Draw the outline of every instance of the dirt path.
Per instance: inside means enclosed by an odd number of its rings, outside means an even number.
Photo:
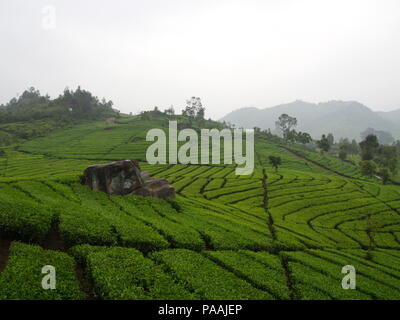
[[[0,272],[3,272],[8,262],[10,245],[11,245],[11,241],[9,240],[5,240],[1,239],[0,242]]]
[[[65,243],[61,237],[58,226],[59,222],[58,221],[54,221],[51,227],[50,231],[42,243],[42,248],[48,250],[53,250],[57,251],[66,252],[67,248]]]

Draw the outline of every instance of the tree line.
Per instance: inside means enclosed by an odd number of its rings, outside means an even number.
[[[101,100],[90,92],[79,87],[75,90],[71,90],[67,88],[55,99],[51,99],[49,95],[42,95],[39,90],[31,87],[20,95],[11,99],[7,104],[0,105],[0,123],[7,123],[28,121],[45,119],[62,120],[94,120],[114,116],[118,116],[118,111],[113,108],[113,102],[102,99]]]
[[[362,141],[358,144],[354,138],[351,142],[348,138],[341,138],[337,143],[332,133],[323,134],[320,139],[314,140],[309,133],[294,130],[298,124],[297,119],[286,114],[282,114],[275,123],[277,131],[281,133],[282,139],[271,133],[270,129],[266,130],[262,130],[256,126],[254,129],[256,133],[276,142],[284,141],[286,143],[295,143],[302,144],[311,151],[319,151],[323,156],[326,152],[337,157],[343,161],[347,161],[359,166],[361,173],[366,176],[378,176],[382,179],[383,183],[387,183],[391,177],[397,174],[399,165],[400,149],[400,141],[395,141],[390,133],[367,128],[361,135]],[[269,161],[271,165],[276,171],[282,163],[282,158],[274,156],[269,156]],[[354,156],[360,161],[348,160],[348,156]]]

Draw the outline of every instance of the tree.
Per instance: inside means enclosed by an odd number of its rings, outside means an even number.
[[[361,139],[364,140],[368,135],[372,134],[376,136],[377,136],[378,142],[381,144],[389,145],[393,143],[395,141],[391,133],[389,132],[384,131],[376,130],[372,128],[367,128],[366,130],[361,133]]]
[[[205,109],[202,105],[201,101],[199,99],[199,102],[197,106],[196,115],[196,119],[200,120],[204,120],[205,114]]]
[[[182,111],[182,115],[191,118],[195,118],[201,120],[203,120],[205,115],[205,109],[202,104],[201,99],[198,97],[193,97],[190,99],[186,100],[186,108]]]
[[[278,167],[281,165],[282,161],[280,157],[270,156],[269,157],[269,161],[272,167],[274,167],[276,172],[278,171]]]
[[[349,147],[349,153],[354,154],[358,154],[360,152],[360,148],[358,143],[357,143],[355,139],[353,139],[350,146]]]
[[[382,178],[382,182],[383,184],[387,184],[388,180],[389,182],[390,173],[389,175],[389,170],[386,168],[381,168],[378,173],[378,175]]]
[[[345,149],[341,148],[340,147],[339,154],[338,153],[339,157],[342,161],[346,160],[347,156],[347,151]]]
[[[290,131],[286,133],[286,140],[293,143],[294,142],[298,139],[297,138],[298,133],[294,130],[290,130]]]
[[[321,138],[321,140],[317,141],[317,145],[321,150],[323,152],[328,152],[330,150],[331,146],[325,134],[323,134]]]
[[[58,120],[63,123],[70,122],[75,119],[98,120],[118,116],[118,111],[112,108],[113,104],[112,101],[106,101],[104,98],[100,101],[98,97],[94,96],[89,92],[78,87],[75,91],[66,88],[62,94],[55,99],[51,100],[48,94],[42,96],[39,91],[31,87],[16,98],[11,99],[9,103],[1,108],[0,113],[0,122],[5,123],[46,119]]]
[[[276,128],[281,131],[285,140],[287,139],[287,136],[290,131],[297,126],[297,119],[286,114],[282,114],[279,118],[278,121],[275,122]]]
[[[140,116],[141,120],[145,121],[149,121],[150,119],[149,112],[143,111],[141,113],[140,111]]]
[[[172,116],[176,113],[175,112],[174,108],[171,104],[170,108],[167,109],[163,112],[167,115]]]
[[[393,144],[394,148],[395,146],[397,150],[400,154],[400,140],[396,140]]]
[[[377,150],[376,157],[375,155],[374,161],[382,167],[388,169],[394,174],[396,173],[398,165],[398,152],[396,147],[394,146],[380,145]]]
[[[360,162],[360,165],[361,173],[366,176],[371,177],[375,174],[376,169],[376,165],[373,161],[369,160],[364,160]]]
[[[359,144],[361,151],[361,155],[363,160],[372,160],[377,152],[379,145],[379,143],[376,135],[370,134],[361,142]]]
[[[312,140],[311,135],[305,132],[298,132],[296,137],[296,141],[302,144],[307,144],[311,142]]]
[[[334,143],[334,137],[332,133],[330,133],[327,135],[327,139],[330,145],[332,146]]]

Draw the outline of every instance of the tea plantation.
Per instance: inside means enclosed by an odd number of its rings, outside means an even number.
[[[146,149],[151,143],[146,141],[146,132],[152,128],[168,126],[164,120],[143,120],[126,116],[116,123],[90,122],[54,131],[43,137],[4,147],[4,155],[0,157],[0,299],[290,299],[400,299],[400,187],[362,177],[355,167],[338,159],[303,150],[298,146],[285,146],[265,140],[255,139],[256,167],[251,176],[236,176],[234,165],[150,165],[145,162]],[[79,183],[79,176],[88,165],[122,159],[136,159],[141,161],[141,169],[171,182],[176,190],[178,199],[171,201],[135,196],[112,196],[92,191]],[[343,290],[341,267],[352,264],[357,270],[357,290]],[[43,290],[41,268],[46,265],[53,265],[57,272],[57,290]],[[282,157],[282,164],[276,172],[267,159],[272,155]]]

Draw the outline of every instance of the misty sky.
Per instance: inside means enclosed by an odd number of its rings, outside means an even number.
[[[217,119],[234,109],[246,106],[268,107],[298,99],[313,102],[333,100],[357,100],[376,110],[391,110],[400,108],[400,1],[396,0],[241,0],[112,0],[57,0],[0,0],[0,103],[4,103],[28,87],[33,86],[53,97],[62,92],[65,87],[75,88],[79,85],[97,95],[114,101],[115,107],[124,112],[137,112],[157,106],[164,108],[173,105],[179,112],[189,97],[200,96],[206,108],[206,117]],[[51,7],[55,9],[56,25],[52,24]]]

